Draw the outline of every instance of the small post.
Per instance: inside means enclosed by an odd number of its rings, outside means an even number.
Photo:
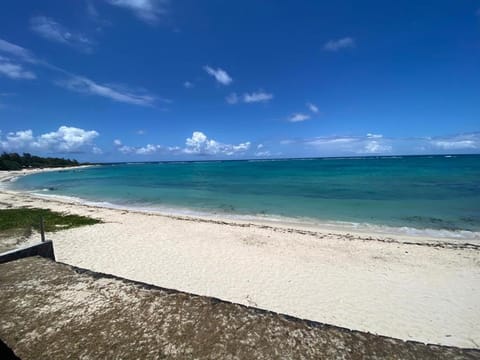
[[[45,242],[45,238],[44,223],[44,219],[42,215],[40,218],[40,230],[41,238],[41,242]]]

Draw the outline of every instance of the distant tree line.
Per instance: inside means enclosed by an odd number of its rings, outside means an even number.
[[[8,153],[4,152],[0,157],[0,170],[18,170],[32,168],[60,167],[64,167],[75,166],[79,165],[78,160],[73,160],[61,158],[43,157],[35,156],[28,153],[23,153],[23,155],[19,155],[18,153]]]

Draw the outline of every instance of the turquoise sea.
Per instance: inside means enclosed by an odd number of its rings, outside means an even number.
[[[12,183],[13,188],[51,195],[76,197],[87,201],[131,208],[154,209],[176,213],[218,214],[228,216],[257,216],[319,222],[341,222],[366,226],[385,226],[414,231],[428,229],[463,234],[480,231],[480,156],[465,155],[461,156],[417,156],[265,160],[184,162],[130,163],[104,165],[81,169],[60,170],[23,177]]]

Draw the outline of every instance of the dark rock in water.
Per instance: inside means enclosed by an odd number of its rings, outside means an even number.
[[[233,212],[235,211],[235,207],[233,205],[227,204],[221,204],[220,206],[220,210],[221,209],[226,212]]]
[[[414,224],[415,225],[423,227],[431,227],[437,229],[443,229],[453,231],[461,230],[465,230],[456,225],[450,221],[445,220],[440,218],[420,216],[408,216],[401,219]]]

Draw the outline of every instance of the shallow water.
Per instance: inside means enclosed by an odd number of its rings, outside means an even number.
[[[402,157],[335,158],[239,161],[149,163],[107,165],[89,168],[42,173],[23,177],[12,183],[12,187],[49,195],[77,197],[88,201],[109,203],[127,207],[221,214],[228,215],[280,217],[318,221],[335,221],[386,226],[409,229],[429,229],[461,233],[461,231],[480,231],[480,156],[424,156],[413,157]]]

